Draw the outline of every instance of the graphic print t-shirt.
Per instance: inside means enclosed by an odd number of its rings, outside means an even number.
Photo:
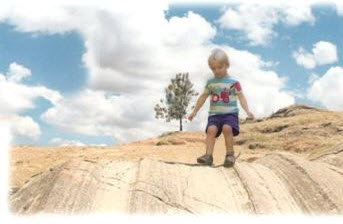
[[[219,114],[238,113],[239,111],[237,104],[237,93],[242,91],[240,84],[236,79],[230,76],[222,78],[213,78],[208,80],[204,90],[205,93],[210,94],[210,103],[209,116]]]

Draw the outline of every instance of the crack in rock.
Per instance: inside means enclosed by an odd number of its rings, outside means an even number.
[[[250,202],[252,206],[253,212],[254,214],[258,214],[257,213],[256,205],[254,203],[251,191],[250,190],[247,185],[247,184],[240,175],[237,169],[236,167],[235,169],[235,165],[233,168],[237,176],[241,182],[243,187],[246,191]]]
[[[207,202],[199,199],[200,198],[193,197],[189,195],[184,194],[186,195],[184,195],[185,198],[189,198],[201,203],[212,206],[213,207],[217,208],[225,212],[230,212],[221,207],[217,205],[210,203]]]
[[[315,158],[310,159],[310,161],[316,160],[323,157],[331,155],[336,155],[343,152],[343,146],[343,145],[339,145],[342,147],[342,149],[341,149],[337,151],[329,152],[321,155]]]
[[[141,189],[134,189],[133,191],[137,192],[141,192],[149,195],[155,198],[169,206],[179,209],[183,210],[191,214],[194,214],[194,212],[187,208],[179,204],[171,202],[166,201],[162,198],[149,192],[145,191]]]

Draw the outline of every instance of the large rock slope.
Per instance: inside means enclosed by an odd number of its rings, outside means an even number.
[[[50,213],[65,213],[69,214],[97,212],[154,213],[189,213],[194,214],[215,213],[284,214],[295,213],[318,214],[343,214],[343,168],[339,162],[334,163],[332,157],[343,155],[336,150],[337,154],[326,152],[327,155],[310,160],[290,153],[278,152],[271,153],[251,163],[245,162],[239,162],[232,168],[198,166],[194,164],[185,164],[144,159],[137,162],[123,161],[107,161],[95,162],[88,160],[71,161],[34,177],[15,193],[10,196],[11,209],[15,214]]]

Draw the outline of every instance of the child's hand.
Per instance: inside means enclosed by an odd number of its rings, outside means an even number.
[[[188,120],[192,121],[193,119],[196,115],[193,111],[188,117]]]
[[[255,118],[253,114],[249,111],[247,113],[248,117],[246,118],[249,120],[253,120]]]

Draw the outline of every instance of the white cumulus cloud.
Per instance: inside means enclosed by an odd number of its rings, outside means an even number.
[[[316,21],[311,11],[311,6],[303,4],[301,5],[283,4],[241,4],[237,6],[227,8],[223,14],[218,20],[219,24],[223,28],[241,31],[247,40],[249,40],[251,45],[265,45],[269,43],[271,39],[275,38],[278,34],[273,29],[274,26],[281,23],[290,26],[295,26],[305,22],[312,24]]]
[[[51,90],[43,86],[31,86],[23,84],[21,81],[27,77],[31,76],[31,71],[27,68],[22,65],[18,64],[14,62],[10,66],[6,76],[0,73],[0,114],[4,114],[15,113],[22,111],[26,109],[34,108],[33,100],[38,97],[42,97],[48,100],[53,104],[60,100],[63,97],[57,91]]]
[[[54,138],[50,140],[50,144],[60,147],[78,146],[88,146],[101,147],[105,147],[108,145],[104,144],[86,144],[78,140],[63,139],[59,138]]]
[[[62,97],[57,91],[51,90],[43,86],[31,86],[23,84],[22,81],[32,75],[31,70],[13,61],[10,65],[6,75],[0,73],[0,114],[4,119],[8,119],[11,126],[11,132],[14,137],[27,137],[37,140],[41,134],[40,125],[31,118],[32,117],[19,115],[18,113],[35,107],[33,100],[39,97],[42,97],[48,100],[53,104],[57,103]]]
[[[66,98],[61,101],[54,107],[50,108],[42,115],[42,119],[48,123],[55,125],[72,133],[77,133],[94,136],[99,135],[113,135],[113,129],[116,120],[120,120],[121,113],[121,109],[116,101],[118,97],[114,96],[109,96],[107,97],[104,91],[99,91],[85,90],[85,91],[72,97]]]
[[[333,63],[337,61],[338,60],[337,49],[336,45],[333,44],[329,42],[324,41],[320,41],[314,45],[314,47],[312,50],[314,57],[318,65],[321,65]]]
[[[341,3],[336,3],[336,9],[337,15],[342,16],[343,16],[343,4]]]
[[[99,16],[94,19],[99,20],[100,25],[95,28],[97,31],[87,32],[85,37],[88,49],[87,53],[83,57],[90,70],[89,84],[93,89],[112,90],[128,93],[137,92],[147,89],[147,86],[160,89],[160,86],[156,86],[151,83],[157,83],[162,80],[167,80],[170,74],[174,74],[178,72],[187,72],[191,73],[200,72],[206,65],[199,65],[197,58],[205,53],[203,46],[209,42],[214,36],[216,32],[214,27],[201,16],[191,12],[188,13],[182,17],[173,17],[168,20],[165,18],[162,9],[148,13],[152,18],[146,20],[145,16],[133,13],[122,16],[108,12],[105,18]],[[120,29],[107,29],[108,24],[112,24],[113,28],[120,25]],[[149,24],[147,27],[143,24]]]
[[[15,82],[19,82],[23,79],[32,75],[31,70],[21,65],[16,63],[17,62],[14,62],[10,64],[8,74],[7,72],[8,80],[8,81]]]
[[[21,137],[30,138],[36,140],[42,135],[39,124],[34,121],[31,117],[27,116],[21,116],[13,114],[11,115],[0,115],[0,120],[6,120],[9,125],[9,129],[12,136],[17,137]]]
[[[338,61],[337,46],[332,43],[325,41],[320,41],[315,44],[314,44],[311,52],[307,52],[304,48],[300,47],[296,52],[293,52],[293,57],[298,65],[301,65],[309,69],[315,68],[316,66],[334,63]]]
[[[327,109],[337,111],[343,111],[343,103],[342,99],[343,93],[343,67],[332,67],[322,76],[314,81],[312,85],[308,91],[308,98],[314,101],[319,102],[324,105]]]
[[[140,95],[131,94],[119,95],[108,94],[104,91],[86,89],[72,97],[66,98],[53,107],[48,110],[40,117],[46,122],[70,133],[75,133],[92,136],[109,136],[121,142],[125,142],[155,136],[162,132],[170,130],[171,127],[175,127],[175,125],[165,124],[164,122],[155,120],[153,108],[155,103],[157,103],[159,99],[155,92],[150,91]]]

